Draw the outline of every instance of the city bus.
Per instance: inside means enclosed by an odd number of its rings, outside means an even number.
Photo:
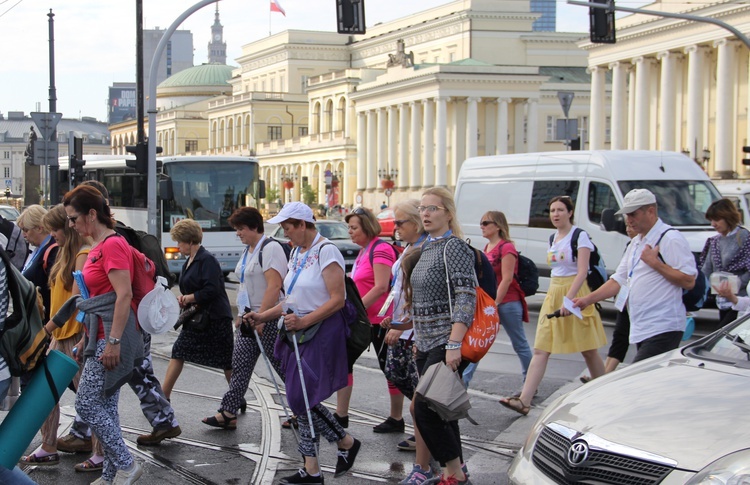
[[[265,196],[265,184],[259,178],[258,159],[247,157],[213,156],[182,156],[178,157],[160,157],[157,161],[158,187],[157,232],[171,271],[179,276],[185,260],[177,250],[177,246],[168,233],[178,220],[189,218],[196,220],[203,229],[203,246],[217,258],[225,275],[234,270],[244,248],[228,222],[229,217],[235,209],[245,206],[259,207],[259,200]],[[116,155],[84,155],[84,180],[96,180],[104,184],[109,191],[111,208],[116,219],[136,229],[147,231],[147,177],[126,166],[126,160],[135,158]],[[59,193],[64,194],[70,189],[69,162],[67,157],[60,157]]]

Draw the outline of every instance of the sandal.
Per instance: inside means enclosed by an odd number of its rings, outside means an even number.
[[[59,464],[60,460],[58,453],[53,453],[48,455],[42,456],[38,456],[34,453],[24,456],[19,460],[19,464],[25,465],[38,466],[51,466]]]
[[[286,420],[281,424],[282,428],[287,429],[291,429],[293,426],[295,430],[299,428],[298,421],[296,415],[292,415],[290,419]]]
[[[230,430],[236,430],[237,426],[237,417],[231,417],[225,414],[224,411],[220,411],[219,413],[223,420],[219,421],[215,416],[207,417],[202,420],[203,423],[210,426]]]
[[[94,463],[90,458],[83,462],[79,463],[74,466],[74,470],[77,472],[95,472],[103,470],[103,461],[98,464]]]
[[[530,412],[530,406],[525,405],[519,398],[511,397],[512,398],[502,399],[498,402],[505,407],[525,416]]]
[[[579,378],[582,383],[585,384],[591,381],[593,379],[589,376],[582,376]]]

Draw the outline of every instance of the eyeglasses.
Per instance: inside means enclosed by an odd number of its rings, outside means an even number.
[[[396,227],[400,227],[404,224],[410,221],[408,220],[394,220],[394,224]]]
[[[71,223],[75,224],[77,220],[80,216],[81,215],[77,215],[75,216],[66,216],[68,221],[73,222]]]
[[[484,220],[486,221],[481,221],[480,224],[483,227],[485,227],[491,224],[495,224],[494,223],[493,221]]]
[[[420,213],[426,212],[429,213],[433,213],[437,211],[438,210],[445,210],[445,207],[441,206],[431,205],[427,206],[420,206],[417,208]]]

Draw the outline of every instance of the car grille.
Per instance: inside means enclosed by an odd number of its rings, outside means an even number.
[[[534,465],[557,484],[595,484],[641,485],[658,484],[670,473],[673,467],[597,448],[589,443],[589,452],[586,460],[574,467],[568,460],[568,453],[573,443],[581,440],[586,441],[585,436],[574,440],[556,432],[549,427],[545,427],[537,440],[533,451],[532,458]]]

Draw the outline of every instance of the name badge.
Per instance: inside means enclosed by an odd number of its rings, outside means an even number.
[[[388,311],[395,297],[395,290],[392,290],[388,296],[380,310],[377,315],[379,317],[384,317]]]
[[[615,306],[617,310],[621,312],[625,309],[627,302],[629,294],[629,285],[622,285],[617,295],[615,302]]]

